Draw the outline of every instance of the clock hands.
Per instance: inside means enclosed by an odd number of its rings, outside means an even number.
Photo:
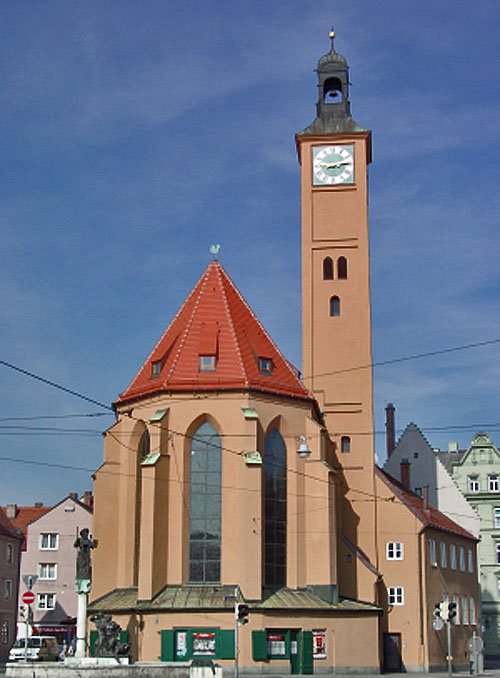
[[[329,163],[325,162],[317,163],[319,164],[327,170],[334,169],[341,167],[341,166],[350,165],[352,161],[350,160],[344,160],[333,163]]]

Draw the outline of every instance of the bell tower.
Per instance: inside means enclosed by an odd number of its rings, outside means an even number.
[[[324,414],[325,423],[334,446],[340,471],[338,477],[339,494],[342,498],[339,506],[338,565],[340,591],[344,594],[367,600],[373,600],[373,574],[367,576],[356,555],[357,547],[375,564],[374,507],[374,471],[372,370],[369,262],[367,167],[371,161],[371,132],[358,125],[351,116],[349,94],[349,69],[346,59],[335,51],[332,31],[330,52],[320,58],[317,66],[318,94],[315,121],[296,136],[301,173],[302,232],[302,326],[304,383],[315,395]]]

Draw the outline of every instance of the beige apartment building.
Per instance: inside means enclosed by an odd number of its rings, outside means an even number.
[[[242,673],[294,673],[377,672],[382,666],[426,670],[443,666],[444,654],[432,625],[432,609],[442,595],[476,596],[477,578],[453,569],[427,567],[425,553],[432,538],[474,551],[474,538],[430,507],[423,508],[374,467],[367,168],[371,160],[371,133],[354,122],[350,113],[348,64],[334,48],[332,36],[331,50],[318,61],[318,97],[315,122],[295,136],[301,172],[302,222],[302,270],[303,378],[280,352],[217,260],[210,264],[125,391],[115,400],[116,422],[105,434],[103,464],[95,473],[94,575],[89,613],[108,612],[127,631],[134,660],[179,663],[211,658],[230,670],[237,658]],[[396,563],[386,557],[386,542],[404,544],[405,558]],[[454,629],[458,663],[463,664],[466,629]],[[248,618],[235,635],[235,604],[248,605]]]

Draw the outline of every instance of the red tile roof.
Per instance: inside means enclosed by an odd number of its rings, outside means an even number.
[[[300,381],[297,372],[282,355],[236,288],[218,261],[212,261],[130,385],[118,398],[116,405],[162,392],[240,390],[253,390],[311,400],[312,396]],[[216,368],[212,371],[199,371],[199,356],[216,356]],[[259,358],[272,360],[272,371],[268,375],[261,372]],[[155,377],[153,371],[153,364],[159,372]]]
[[[407,489],[393,477],[381,469],[376,468],[376,471],[383,481],[394,493],[399,500],[410,509],[415,516],[422,522],[424,526],[452,533],[477,542],[476,537],[456,523],[451,519],[430,504],[425,509],[423,499]]]
[[[22,547],[23,552],[26,550],[26,539],[28,527],[29,524],[51,510],[51,507],[47,506],[25,506],[27,507],[16,506],[15,509],[16,516],[9,521],[14,525],[14,527],[21,531],[24,536]],[[3,507],[3,512],[7,511],[7,507]]]
[[[14,525],[11,520],[8,519],[4,511],[0,510],[0,536],[5,536],[10,538],[21,539],[21,534],[17,528]]]

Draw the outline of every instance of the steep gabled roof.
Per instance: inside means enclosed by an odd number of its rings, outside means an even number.
[[[297,372],[282,355],[236,288],[218,261],[212,261],[130,385],[118,398],[116,405],[146,397],[163,392],[241,390],[253,390],[311,400],[312,396],[301,383]],[[200,371],[199,361],[201,356],[215,356],[215,370]],[[262,359],[266,359],[271,367],[269,371],[263,370]]]
[[[3,510],[0,510],[0,536],[4,536],[18,540],[22,540],[23,536],[21,532],[6,515]]]
[[[478,541],[473,535],[430,504],[425,509],[423,499],[405,488],[401,483],[384,471],[377,467],[376,472],[381,479],[390,489],[394,494],[420,521],[424,527],[429,527],[454,534],[471,540]]]

